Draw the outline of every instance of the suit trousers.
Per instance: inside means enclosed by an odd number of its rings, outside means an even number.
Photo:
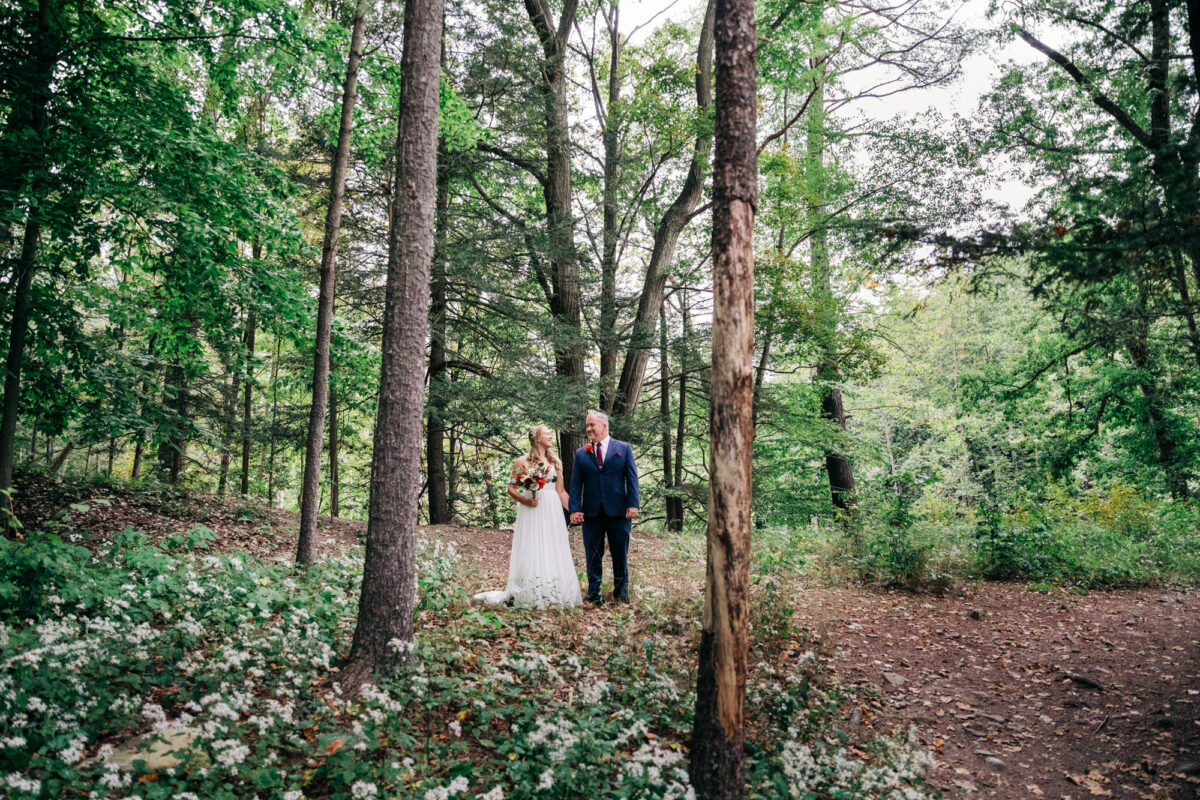
[[[628,600],[628,577],[627,556],[630,537],[631,521],[622,516],[610,516],[602,513],[597,516],[585,518],[582,524],[582,532],[588,581],[587,599],[593,603],[601,599],[601,588],[603,573],[603,560],[606,540],[613,564],[613,598],[619,600]]]

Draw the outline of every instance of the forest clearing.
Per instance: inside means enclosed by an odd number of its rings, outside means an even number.
[[[711,800],[923,800],[937,798],[1188,798],[1200,784],[1200,0],[98,0],[0,0],[0,674],[0,800],[521,800],[525,798]]]

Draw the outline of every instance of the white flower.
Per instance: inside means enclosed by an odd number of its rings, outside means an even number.
[[[497,785],[491,790],[485,794],[479,795],[478,800],[505,800],[501,786]]]
[[[369,783],[361,781],[356,781],[351,788],[352,797],[357,799],[368,798],[376,796],[378,792],[377,786],[373,783]]]
[[[542,791],[553,789],[554,782],[552,770],[546,769],[541,775],[538,783],[537,790]]]
[[[456,719],[452,720],[448,723],[448,727],[453,734],[457,737],[462,737],[462,727],[460,722]]]
[[[41,783],[37,780],[26,778],[20,774],[12,773],[6,776],[6,783],[9,788],[23,791],[37,795],[40,791]]]

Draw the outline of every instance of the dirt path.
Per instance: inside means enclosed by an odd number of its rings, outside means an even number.
[[[859,689],[863,732],[879,733],[914,724],[921,740],[939,759],[937,781],[952,796],[999,798],[1188,798],[1200,796],[1200,603],[1198,591],[1130,591],[1048,595],[1010,584],[982,584],[969,596],[927,597],[850,588],[808,588],[797,613],[819,638],[836,645],[836,669],[842,681]],[[1194,772],[1190,777],[1178,773],[1189,764]]]

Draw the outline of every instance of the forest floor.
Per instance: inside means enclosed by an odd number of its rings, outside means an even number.
[[[792,621],[806,645],[827,656],[842,693],[842,727],[853,746],[912,727],[938,763],[929,780],[949,797],[1081,799],[1099,797],[1175,800],[1200,797],[1200,590],[1170,587],[1077,594],[1066,590],[1036,591],[1019,583],[963,583],[944,595],[915,594],[850,585],[831,585],[813,577],[787,576],[795,592]],[[105,534],[132,527],[158,538],[185,532],[198,522],[216,532],[218,549],[248,551],[263,559],[291,559],[298,516],[200,495],[179,497],[164,505],[161,496],[99,491],[89,498],[56,493],[56,484],[49,482],[27,488],[16,507],[27,527],[44,527],[46,520],[70,514],[70,529]],[[703,542],[635,534],[630,554],[634,607],[650,613],[675,598],[676,608],[695,607],[704,575]],[[505,586],[511,531],[435,525],[421,530],[424,539],[454,544],[461,561],[467,594]],[[327,552],[343,551],[362,541],[362,521],[321,521],[320,546]],[[609,606],[582,611],[582,629],[604,628],[607,614],[622,613]],[[576,564],[583,564],[577,527],[571,530]]]

